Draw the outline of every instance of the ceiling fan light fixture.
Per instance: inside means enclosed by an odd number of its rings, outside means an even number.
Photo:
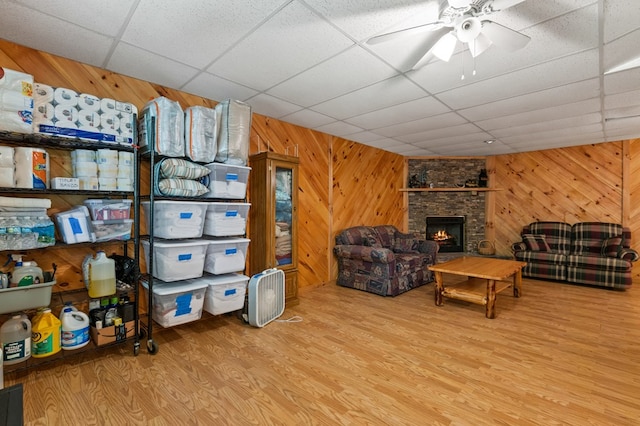
[[[458,39],[451,31],[443,36],[438,41],[431,50],[431,53],[442,61],[447,62],[449,61],[452,55],[455,50],[458,40]]]
[[[456,34],[459,40],[464,43],[469,43],[475,39],[480,35],[482,29],[482,25],[481,21],[477,18],[473,17],[469,17],[460,21],[456,26]]]
[[[482,33],[480,33],[477,38],[472,41],[468,43],[468,45],[471,55],[475,58],[489,48],[492,44],[491,40],[487,36]]]

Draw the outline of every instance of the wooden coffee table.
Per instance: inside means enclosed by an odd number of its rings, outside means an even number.
[[[443,304],[443,296],[486,306],[486,317],[492,320],[495,316],[495,303],[496,295],[507,288],[513,287],[513,297],[520,297],[522,293],[522,268],[526,266],[526,262],[492,258],[463,256],[440,264],[429,266],[429,270],[433,271],[435,275],[435,303],[438,307]],[[465,276],[469,278],[465,281],[446,286],[443,282],[443,273]]]

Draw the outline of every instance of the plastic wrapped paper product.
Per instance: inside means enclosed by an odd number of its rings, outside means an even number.
[[[216,113],[214,109],[198,106],[194,106],[185,109],[185,147],[187,155],[193,161],[210,163],[214,161],[217,151],[217,126]]]
[[[139,142],[143,152],[147,152],[153,148],[157,154],[172,157],[185,157],[184,129],[184,113],[178,102],[170,100],[164,97],[159,97],[147,103],[142,111],[139,129]],[[155,118],[155,128],[153,132],[146,127],[151,126],[151,118]]]
[[[17,132],[22,133],[32,133],[34,107],[33,94],[33,76],[28,74],[0,67],[0,130]]]
[[[215,108],[217,117],[218,128],[217,153],[215,159],[216,162],[243,166],[247,164],[248,160],[252,114],[250,105],[240,101],[228,99],[218,104]]]

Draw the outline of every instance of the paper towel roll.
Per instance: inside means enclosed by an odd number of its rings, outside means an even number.
[[[95,162],[95,160],[96,156],[95,151],[91,150],[77,149],[71,152],[71,157],[73,161],[74,162]]]
[[[56,88],[54,91],[54,100],[57,105],[73,106],[77,106],[78,97],[78,93],[70,89],[64,88]]]
[[[118,160],[119,166],[129,166],[133,165],[134,161],[134,155],[132,152],[120,151],[118,153]]]
[[[40,122],[43,121],[50,121],[54,119],[55,115],[55,108],[52,103],[40,103],[35,105],[34,110],[34,121]]]
[[[120,178],[132,178],[134,173],[133,165],[125,166],[121,166],[119,163],[118,168],[118,172],[117,177]]]
[[[4,146],[0,146],[0,167],[9,167],[13,168],[14,166],[14,148],[12,147]]]
[[[40,83],[35,83],[34,86],[33,96],[35,104],[44,103],[50,103],[54,101],[54,89],[50,86]]]
[[[0,187],[9,188],[14,188],[16,185],[14,175],[15,171],[13,165],[9,167],[0,166]]]
[[[29,96],[25,96],[20,92],[9,90],[4,90],[0,89],[0,109],[4,110],[13,111],[32,109],[34,105],[33,98]]]
[[[101,103],[100,99],[93,95],[84,93],[79,95],[78,100],[78,106],[80,109],[87,110],[94,112],[100,111]]]
[[[16,187],[21,188],[31,188],[44,189],[48,188],[49,182],[49,157],[45,149],[24,147],[16,147],[14,154],[15,166],[16,164],[15,173]]]
[[[101,114],[101,122],[102,132],[104,133],[116,135],[118,134],[119,125],[119,121],[118,117],[114,114],[110,114]]]
[[[74,161],[72,164],[73,177],[97,177],[98,171],[97,163],[90,161]]]
[[[113,114],[115,115],[117,113],[116,108],[116,102],[114,99],[108,98],[103,98],[100,102],[100,109],[102,114]]]
[[[9,69],[0,67],[0,88],[7,90],[17,91],[27,96],[32,96],[34,80],[32,75]]]
[[[73,123],[75,128],[75,124],[78,120],[78,111],[75,106],[67,105],[56,105],[54,109],[54,114],[56,125],[62,127],[70,127],[65,124]]]
[[[16,111],[8,111],[0,110],[0,130],[22,133],[32,133],[33,131],[32,125],[33,117],[32,110]]]
[[[100,124],[100,115],[96,112],[92,112],[88,110],[80,110],[78,113],[78,128],[82,130],[86,130],[96,132],[98,131],[98,127]]]

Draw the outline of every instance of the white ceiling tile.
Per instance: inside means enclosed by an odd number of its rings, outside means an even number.
[[[473,135],[478,135],[481,131],[475,125],[469,123],[460,125],[440,128],[402,136],[396,137],[396,139],[409,143],[413,143],[420,146],[419,143],[442,139],[446,138],[455,143],[457,138],[461,139]],[[484,133],[480,141],[490,138],[490,134]]]
[[[406,122],[372,130],[376,133],[388,137],[395,137],[420,133],[422,130],[427,129],[434,130],[458,125],[467,123],[467,120],[455,113],[450,112],[444,114]]]
[[[438,147],[446,146],[449,147],[456,147],[466,145],[475,145],[487,148],[485,143],[482,142],[492,137],[489,134],[468,128],[466,128],[464,133],[452,134],[431,135],[427,138],[413,141],[407,141],[416,146],[435,150]]]
[[[122,38],[126,42],[186,64],[202,69],[245,36],[267,16],[275,11],[285,1],[277,0],[243,1],[225,2],[202,0],[191,0],[187,2],[159,0],[140,1]]]
[[[602,127],[600,124],[590,124],[582,126],[568,127],[560,129],[549,130],[526,134],[522,134],[499,138],[500,140],[507,144],[512,145],[523,143],[535,144],[539,140],[552,140],[560,138],[575,138],[577,135],[594,133],[601,131]]]
[[[571,117],[548,121],[537,121],[531,124],[520,126],[506,127],[506,128],[490,130],[491,134],[500,139],[516,135],[540,133],[545,131],[560,130],[569,127],[573,128],[580,127],[592,124],[601,124],[602,120],[602,115],[598,112],[596,113],[587,114]]]
[[[314,105],[391,77],[395,74],[395,70],[383,63],[359,46],[354,46],[320,64],[289,79],[267,91],[267,93],[306,107]]]
[[[604,104],[606,110],[625,107],[634,107],[640,105],[640,89],[627,92],[610,95],[606,95],[604,98]]]
[[[591,50],[541,64],[505,75],[476,83],[460,88],[441,93],[437,95],[440,100],[453,109],[461,109],[551,88],[557,87],[571,83],[592,78],[598,75],[598,50]]]
[[[388,139],[385,138],[372,141],[366,143],[366,145],[374,147],[386,149],[386,148],[403,147],[407,145],[406,143],[392,139]]]
[[[598,79],[591,79],[589,80],[568,84],[562,87],[557,87],[512,98],[489,103],[458,111],[459,114],[472,121],[476,121],[528,112],[581,101],[599,97],[600,93]]]
[[[322,114],[307,109],[303,109],[287,115],[281,117],[281,120],[285,121],[301,126],[312,129],[335,121],[337,120]]]
[[[626,92],[640,89],[640,68],[635,68],[633,69],[619,72],[604,76],[604,93],[607,95]]]
[[[432,152],[423,148],[419,148],[408,144],[403,146],[394,147],[392,152],[405,156],[425,156],[432,155]]]
[[[252,112],[278,119],[291,114],[301,109],[300,107],[277,98],[264,94],[259,94],[247,100],[247,101],[252,107]]]
[[[346,119],[354,116],[413,100],[424,96],[424,92],[403,76],[397,76],[356,91],[314,106],[310,109],[322,113],[340,120]]]
[[[617,67],[624,67],[625,64],[632,63],[636,66],[640,66],[640,63],[634,62],[640,59],[640,51],[637,46],[640,46],[640,29],[625,35],[606,45],[603,56],[604,68],[605,72],[613,69]]]
[[[500,129],[521,129],[524,133],[524,128],[528,125],[534,125],[538,123],[546,123],[555,120],[584,116],[596,112],[600,115],[601,105],[600,98],[595,98],[589,100],[530,111],[523,113],[503,116],[486,120],[476,121],[476,124],[484,130],[494,133]]]
[[[343,136],[348,135],[362,131],[363,129],[360,128],[341,121],[338,121],[321,126],[314,128],[321,132],[326,133],[337,136]]]
[[[282,10],[215,62],[208,70],[213,73],[259,90],[265,90],[337,54],[353,44],[353,42],[307,8],[296,2],[291,2]]]
[[[637,0],[604,0],[604,42],[608,43],[630,32],[639,28],[640,24],[638,20],[639,5]]]
[[[132,6],[138,3],[134,0],[119,0],[106,2],[102,0],[83,0],[81,6],[75,3],[64,0],[49,0],[45,1],[35,0],[19,0],[17,2],[33,10],[37,10],[67,22],[101,34],[113,37],[117,36],[123,29],[123,25],[127,24],[127,19],[132,10]]]
[[[259,92],[249,88],[208,73],[202,72],[186,84],[180,87],[181,90],[211,99],[219,102],[229,98],[245,101]]]
[[[363,128],[370,129],[376,129],[416,120],[444,113],[450,110],[435,98],[429,96],[396,105],[380,110],[350,118],[345,121]]]
[[[361,131],[359,132],[343,136],[347,139],[355,141],[366,144],[371,142],[378,141],[381,139],[380,135],[371,132],[365,131]]]
[[[170,87],[180,87],[187,81],[193,77],[198,71],[182,64],[140,49],[125,43],[119,43],[108,64],[107,68],[116,72],[158,84],[164,85]]]
[[[37,11],[30,8],[4,1],[2,5],[2,10],[0,18],[0,38],[47,52],[96,66],[103,66],[105,58],[109,52],[113,42],[111,38]]]

